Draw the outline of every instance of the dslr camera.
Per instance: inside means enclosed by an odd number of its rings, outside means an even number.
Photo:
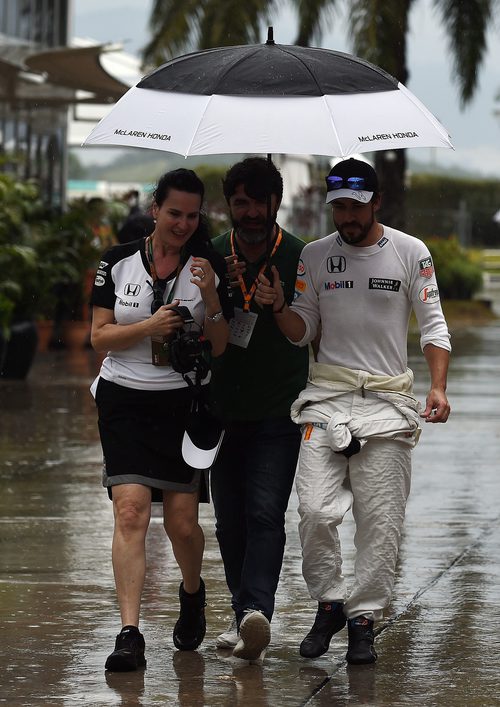
[[[173,337],[166,340],[162,337],[161,341],[152,340],[153,352],[153,365],[171,365],[174,370],[184,375],[194,371],[200,380],[206,376],[209,370],[209,365],[206,355],[211,349],[211,343],[204,338],[201,329],[195,322],[188,308],[184,306],[176,306],[171,309],[183,319],[184,325],[181,329],[177,330]]]

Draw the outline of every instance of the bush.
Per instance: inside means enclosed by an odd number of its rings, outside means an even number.
[[[471,252],[464,249],[458,242],[457,238],[453,236],[448,238],[432,238],[426,239],[426,243],[431,253],[437,274],[440,293],[443,299],[470,300],[476,293],[480,291],[483,283],[482,267]]]

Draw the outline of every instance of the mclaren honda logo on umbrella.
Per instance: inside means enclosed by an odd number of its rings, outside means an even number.
[[[171,135],[165,134],[153,133],[141,131],[127,130],[117,128],[114,132],[115,134],[123,136],[128,136],[147,139],[166,141],[171,141]]]
[[[377,134],[361,136],[358,136],[358,140],[361,142],[368,142],[384,140],[405,139],[416,138],[420,137],[416,132],[412,131],[408,132],[399,132],[383,134]]]

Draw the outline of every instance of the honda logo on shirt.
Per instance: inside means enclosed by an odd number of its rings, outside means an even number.
[[[140,284],[127,283],[124,288],[124,295],[127,296],[131,296],[133,297],[138,296],[141,288]]]
[[[332,256],[327,259],[327,269],[329,273],[343,273],[346,269],[346,260],[344,256]]]

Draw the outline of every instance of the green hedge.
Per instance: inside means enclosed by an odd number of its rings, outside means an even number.
[[[483,278],[481,264],[477,261],[473,253],[462,248],[455,237],[444,238],[433,237],[425,239],[432,256],[437,274],[440,294],[443,299],[469,300],[482,288]]]

